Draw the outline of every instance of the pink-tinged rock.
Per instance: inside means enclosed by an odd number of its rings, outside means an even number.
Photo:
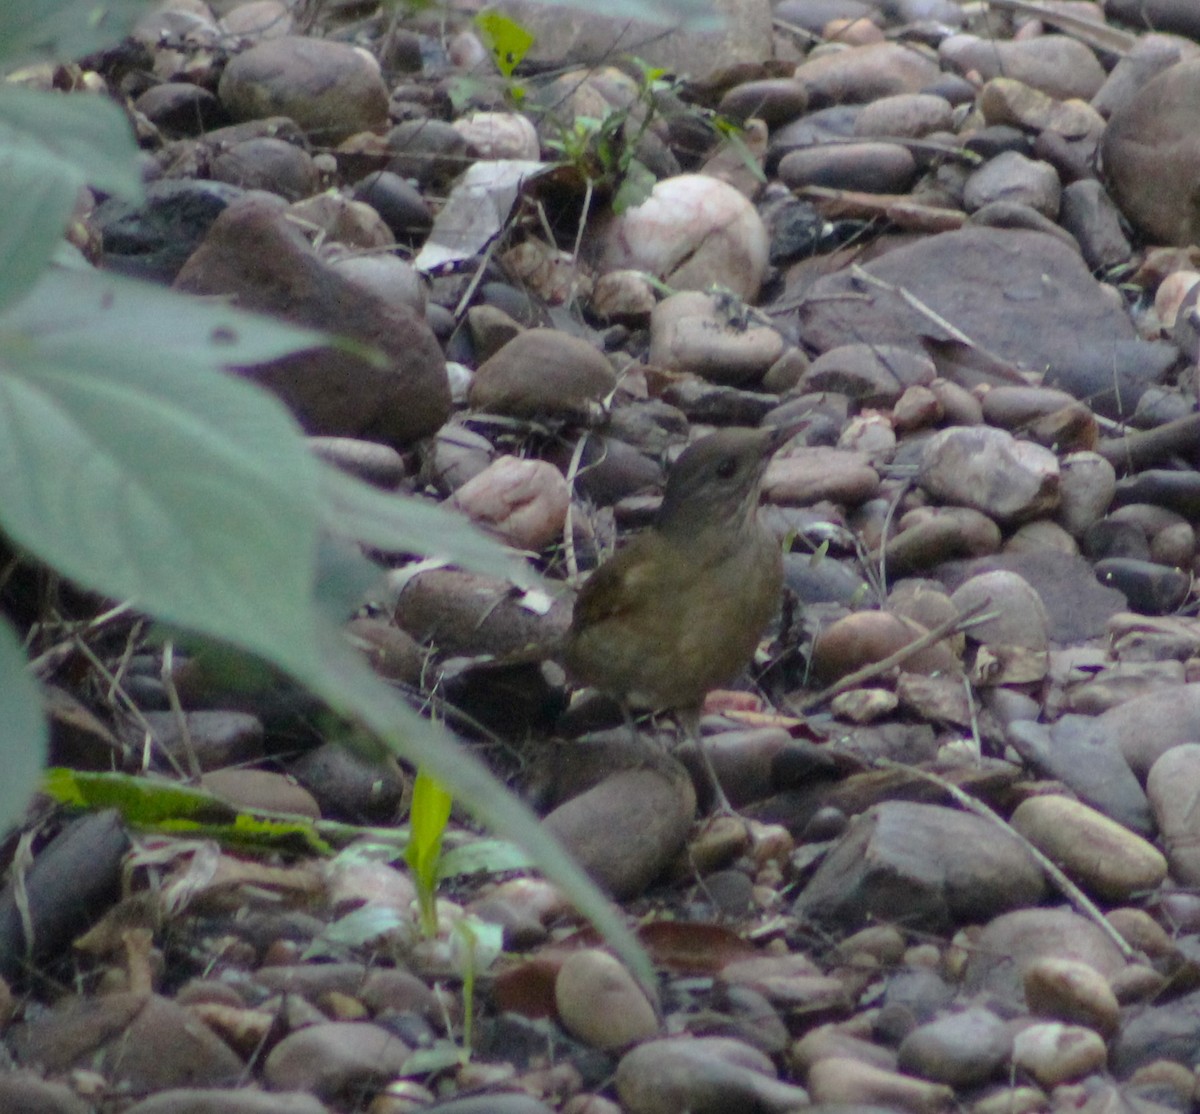
[[[706,175],[690,174],[660,180],[646,201],[599,225],[590,246],[599,270],[633,269],[647,271],[678,290],[701,290],[718,283],[744,300],[752,301],[757,295],[765,273],[768,248],[768,233],[753,204],[734,187]]]
[[[546,462],[503,455],[455,492],[454,503],[475,522],[489,527],[514,546],[534,550],[540,549],[561,535],[570,501],[569,485],[557,468]]]

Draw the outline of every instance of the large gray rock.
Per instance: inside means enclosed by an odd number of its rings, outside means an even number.
[[[282,203],[256,194],[230,206],[213,225],[207,237],[179,273],[174,286],[190,293],[232,296],[239,307],[271,314],[300,325],[347,337],[385,354],[382,363],[345,349],[315,349],[241,371],[244,375],[279,395],[310,434],[360,437],[400,447],[436,431],[447,418],[451,404],[443,353],[426,322],[399,304],[385,302],[320,258],[297,229],[284,218]]]
[[[898,246],[862,268],[884,286],[866,283],[848,270],[818,279],[797,311],[799,330],[806,344],[820,351],[868,338],[875,345],[893,344],[913,349],[930,343],[940,365],[942,348],[949,350],[947,366],[938,368],[945,377],[957,375],[951,335],[929,314],[913,307],[912,297],[1002,361],[1047,374],[1047,381],[1070,391],[1076,379],[1093,384],[1088,369],[1104,364],[1108,390],[1119,389],[1126,413],[1131,412],[1152,374],[1165,373],[1168,363],[1158,358],[1161,346],[1137,340],[1132,323],[1090,273],[1079,253],[1049,234],[1025,230],[969,227]],[[1125,364],[1137,368],[1132,382],[1125,382]]]
[[[344,43],[305,37],[289,36],[266,41],[236,56],[226,66],[217,89],[222,103],[233,119],[246,120],[276,115],[290,117],[317,141],[333,145],[358,132],[382,127],[387,121],[388,93],[377,62],[366,52]]]
[[[1103,164],[1116,200],[1127,217],[1147,237],[1156,242],[1181,245],[1195,243],[1200,236],[1200,201],[1193,186],[1200,174],[1200,136],[1194,124],[1200,109],[1200,58],[1178,63],[1148,81],[1127,106],[1114,111],[1102,142]]]
[[[801,893],[794,907],[798,915],[855,927],[877,917],[938,931],[957,923],[984,920],[1007,909],[1040,901],[1046,889],[1040,869],[1021,844],[996,826],[976,816],[945,807],[897,801],[877,805],[856,818]]]
[[[758,62],[773,55],[772,10],[769,0],[713,0],[707,7],[721,21],[719,26],[706,30],[667,26],[604,13],[601,7],[591,11],[524,0],[504,0],[495,7],[521,24],[535,37],[528,59],[534,62],[548,62],[557,67],[571,63],[594,65],[610,62],[616,55],[631,54],[665,70],[699,79],[718,69],[740,62]]]

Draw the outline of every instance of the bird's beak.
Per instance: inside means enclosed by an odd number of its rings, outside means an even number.
[[[767,431],[768,435],[765,448],[767,457],[772,455],[790,441],[793,437],[806,428],[810,423],[808,417],[790,422],[784,425],[776,427],[770,427]]]

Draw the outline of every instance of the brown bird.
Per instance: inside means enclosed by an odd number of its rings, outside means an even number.
[[[698,737],[699,712],[707,692],[734,679],[751,660],[762,633],[778,607],[782,581],[781,544],[758,520],[757,511],[762,478],[772,454],[796,432],[795,426],[776,429],[724,429],[692,444],[672,467],[657,521],[588,577],[577,597],[563,661],[572,679],[618,698],[628,715],[630,707],[674,712],[697,746],[722,810],[733,812]]]

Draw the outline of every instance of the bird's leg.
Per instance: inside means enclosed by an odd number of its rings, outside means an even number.
[[[731,804],[724,790],[708,753],[702,741],[699,727],[700,719],[700,712],[698,708],[677,711],[676,716],[687,738],[692,740],[701,763],[713,792],[714,800],[713,815],[739,816]]]

